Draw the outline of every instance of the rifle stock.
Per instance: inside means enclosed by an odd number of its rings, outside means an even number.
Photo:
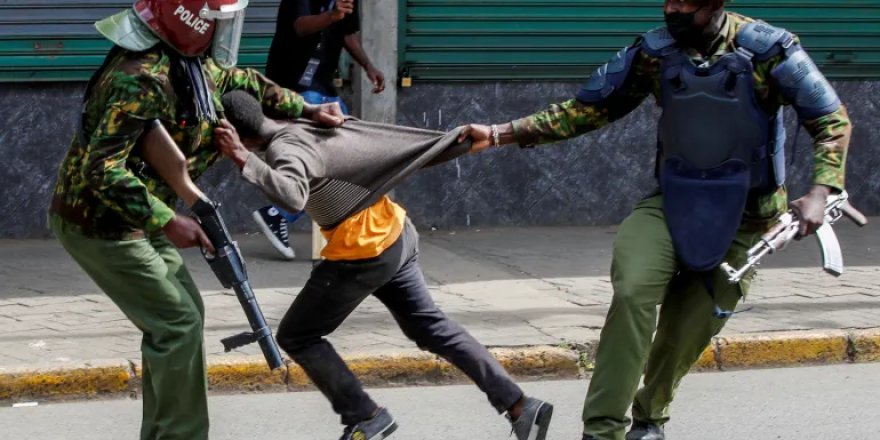
[[[857,210],[847,201],[841,204],[840,208],[841,212],[860,227],[866,226],[868,224],[868,220],[866,216]]]
[[[211,201],[193,182],[188,174],[186,158],[160,122],[156,119],[143,137],[141,148],[143,158],[196,215],[198,220],[216,251],[214,256],[202,249],[202,254],[224,288],[233,288],[249,322],[252,332],[246,332],[223,339],[224,350],[228,351],[254,342],[258,342],[269,366],[273,370],[284,365],[281,355],[248,280],[245,263],[237,244],[231,237],[218,211],[219,205]]]

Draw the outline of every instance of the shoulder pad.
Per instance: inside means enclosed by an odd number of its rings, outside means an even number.
[[[735,39],[736,45],[749,51],[759,58],[771,56],[778,52],[779,46],[789,44],[794,37],[791,33],[784,29],[772,26],[762,21],[754,21],[743,26],[737,33]]]
[[[586,84],[577,95],[577,99],[585,103],[593,103],[600,102],[607,98],[624,84],[629,74],[629,71],[636,56],[641,48],[637,45],[630,47],[626,47],[621,50],[608,62],[604,65],[598,68],[592,75]]]
[[[669,32],[666,27],[660,27],[645,33],[642,38],[642,46],[648,54],[656,57],[667,54],[670,48],[675,45],[675,40]]]
[[[781,87],[782,93],[795,108],[802,119],[814,119],[828,114],[837,110],[841,105],[840,99],[833,88],[806,52],[798,45],[794,45],[784,59],[771,73]]]

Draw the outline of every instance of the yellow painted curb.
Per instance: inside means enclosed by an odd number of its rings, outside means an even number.
[[[354,355],[344,357],[351,370],[365,385],[380,386],[395,386],[437,383],[440,379],[440,371],[439,362],[435,356],[425,352],[405,352],[376,355]]]
[[[854,362],[876,362],[880,361],[880,329],[871,329],[867,330],[861,330],[853,331],[850,336],[852,347],[852,357]]]
[[[81,364],[64,364],[38,367],[0,368],[0,401],[15,400],[65,398],[88,398],[106,395],[129,394],[133,374],[127,361],[95,361]]]
[[[228,391],[242,392],[285,391],[287,387],[287,377],[288,373],[286,365],[274,371],[270,370],[263,356],[244,356],[242,357],[228,357],[209,359],[207,370],[209,389],[213,391],[230,392]]]
[[[848,350],[849,344],[848,332],[839,330],[822,331],[783,332],[754,335],[742,335],[716,338],[717,359],[721,369],[730,369],[797,365],[802,364],[826,364],[847,362],[849,358]]]
[[[528,347],[526,348],[494,348],[490,350],[493,355],[512,376],[526,378],[575,378],[579,376],[580,370],[578,363],[578,355],[572,351],[556,347]]]
[[[466,381],[466,377],[446,361],[424,352],[393,353],[348,355],[344,359],[351,370],[365,385],[391,387],[400,386],[445,384]],[[302,368],[290,362],[285,375],[278,372],[270,374],[262,359],[255,358],[213,361],[209,364],[208,379],[212,391],[258,391],[281,390],[286,386],[291,392],[314,388]],[[579,374],[576,354],[568,350],[552,347],[530,347],[521,349],[493,349],[492,353],[513,376],[533,379],[550,378],[576,378]]]
[[[580,374],[577,353],[567,349],[547,346],[539,347],[507,348],[494,348],[490,349],[491,354],[496,358],[509,374],[515,378],[526,378],[535,380],[546,379],[577,378]],[[439,366],[443,383],[455,383],[467,380],[466,376],[451,364],[444,360],[440,360]]]
[[[697,371],[704,371],[717,370],[718,366],[716,358],[716,345],[714,341],[704,350],[697,362],[694,366],[693,369]]]
[[[703,353],[695,366],[697,370],[718,370],[851,362],[867,362],[880,361],[880,328],[856,331],[808,331],[717,337]],[[138,364],[125,361],[100,361],[81,364],[65,364],[46,366],[10,368],[0,367],[0,401],[9,401],[86,398],[115,395],[136,395],[140,387],[141,372]],[[345,357],[346,362],[363,383],[370,386],[430,385],[465,382],[467,378],[446,361],[426,352],[411,352],[350,355]],[[224,356],[209,358],[207,374],[211,391],[225,392],[255,392],[312,389],[309,379],[295,363],[288,363],[285,368],[270,372],[262,356]],[[579,358],[590,354],[571,348],[543,347],[495,348],[490,351],[512,376],[522,379],[575,378],[580,376]]]

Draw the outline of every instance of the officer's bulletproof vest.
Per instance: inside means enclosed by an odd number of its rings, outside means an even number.
[[[689,269],[702,272],[716,268],[724,258],[739,227],[749,194],[767,193],[775,190],[785,177],[782,166],[774,167],[773,161],[783,165],[784,130],[782,126],[782,112],[770,116],[757,105],[754,87],[752,54],[738,50],[723,56],[713,64],[697,65],[679,49],[673,46],[664,51],[662,59],[660,104],[663,110],[658,129],[657,176],[664,199],[664,209],[670,232],[680,260]]]

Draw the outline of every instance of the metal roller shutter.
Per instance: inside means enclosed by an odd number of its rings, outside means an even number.
[[[660,0],[481,0],[401,0],[399,65],[417,80],[499,80],[580,79],[639,34],[661,24]],[[94,31],[93,22],[131,5],[131,1],[91,0],[7,0],[0,2],[0,81],[79,81],[87,79],[93,69],[99,65],[110,44]],[[734,0],[730,9],[761,18],[798,33],[815,59],[830,77],[852,79],[880,79],[880,1],[876,0]],[[278,0],[252,0],[248,12],[241,56],[241,65],[262,68],[274,30]]]
[[[401,0],[399,64],[402,70],[407,70],[415,80],[551,80],[581,79],[623,46],[631,44],[636,36],[662,24],[662,0],[627,0],[619,1],[597,0]],[[880,0],[733,0],[729,9],[787,28],[798,34],[816,61],[830,77],[854,79],[880,79]]]
[[[93,22],[133,5],[133,1],[89,0],[0,0],[0,81],[86,81],[96,67],[100,65],[111,44],[94,29]],[[278,0],[251,0],[247,11],[245,31],[240,54],[240,65],[263,69],[274,29]]]

